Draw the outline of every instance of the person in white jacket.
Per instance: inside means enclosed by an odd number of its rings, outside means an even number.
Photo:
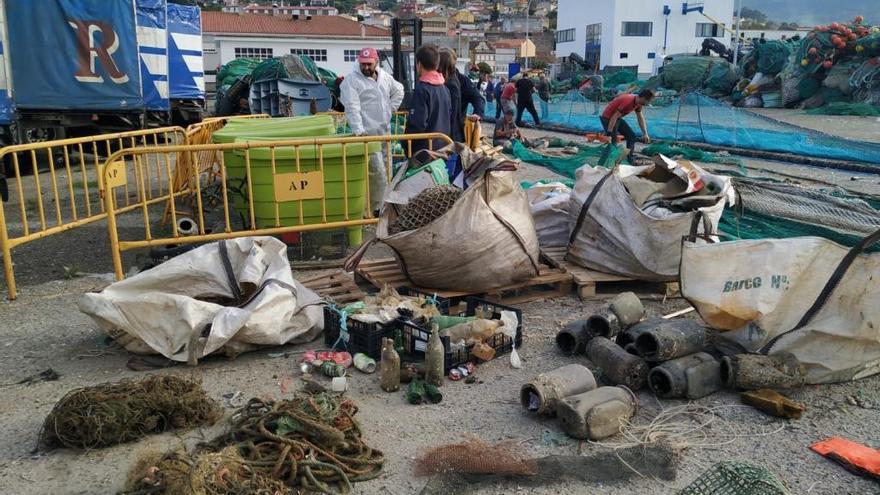
[[[373,47],[362,48],[358,55],[359,69],[346,76],[340,87],[342,101],[349,126],[355,135],[390,135],[392,117],[403,101],[404,91],[402,84],[394,80],[392,76],[378,67],[379,55]],[[381,152],[371,154],[369,179],[370,189],[370,207],[373,212],[378,212],[382,206],[387,182],[386,159]],[[384,144],[382,148],[385,153],[390,152],[390,147]]]

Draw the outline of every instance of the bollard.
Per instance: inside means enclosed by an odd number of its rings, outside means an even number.
[[[720,372],[722,381],[725,387],[733,389],[752,390],[767,388],[793,388],[805,385],[806,370],[793,354],[786,352],[780,352],[772,355],[746,354],[722,357]]]
[[[635,348],[639,355],[649,362],[661,362],[703,351],[707,341],[706,328],[693,320],[683,319],[679,320],[663,320],[637,337],[635,341]]]
[[[638,354],[635,344],[636,339],[642,334],[647,332],[666,321],[661,318],[653,318],[634,324],[616,336],[616,343],[628,352],[632,354],[638,355]]]
[[[590,369],[578,364],[570,364],[546,373],[539,374],[529,382],[522,386],[520,396],[523,407],[530,411],[546,415],[554,415],[559,401],[565,397],[582,393],[596,388],[597,384]]]
[[[588,392],[563,399],[558,406],[558,414],[562,428],[569,436],[580,439],[600,440],[618,433],[622,424],[634,416],[638,405],[637,399],[631,390],[623,385],[612,387],[601,387]]]
[[[700,352],[668,361],[652,369],[648,375],[648,385],[657,396],[663,398],[680,398],[697,399],[713,393],[721,389],[720,364],[713,356],[704,352]]]
[[[607,377],[609,381],[616,385],[624,385],[633,390],[638,390],[644,387],[648,371],[648,364],[639,357],[629,353],[605,337],[595,337],[587,344],[586,351],[587,356],[602,372],[602,376]]]
[[[587,320],[583,319],[579,319],[569,323],[561,330],[557,333],[556,342],[561,351],[565,354],[569,355],[583,353],[588,339],[586,332],[586,324]]]
[[[617,296],[608,304],[602,307],[598,312],[587,319],[586,326],[587,335],[591,337],[600,336],[612,338],[620,332],[641,320],[644,315],[644,307],[638,297],[633,292],[625,292]]]

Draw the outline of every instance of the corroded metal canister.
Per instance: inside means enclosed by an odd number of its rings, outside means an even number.
[[[648,385],[657,396],[663,398],[680,398],[697,399],[713,393],[721,389],[720,363],[710,354],[704,352],[700,352],[662,363],[651,370],[648,375]]]
[[[639,321],[643,318],[645,310],[639,298],[633,292],[625,292],[617,296],[595,314],[588,318],[586,324],[586,331],[589,336],[602,336],[608,338],[612,338],[620,332]]]
[[[587,367],[577,364],[570,364],[546,373],[539,374],[521,388],[520,397],[523,407],[530,411],[546,415],[554,415],[558,402],[565,397],[582,393],[597,388],[597,383],[592,373]]]
[[[586,319],[579,319],[569,323],[561,330],[556,334],[556,342],[560,350],[565,354],[569,355],[583,353],[587,342],[590,339],[586,333]]]
[[[661,362],[703,351],[706,345],[707,339],[706,328],[693,320],[682,319],[678,320],[659,320],[658,323],[638,336],[635,341],[635,348],[638,354],[649,362]]]
[[[628,352],[632,354],[638,354],[635,344],[636,339],[642,334],[652,329],[661,324],[664,320],[660,318],[654,318],[636,323],[620,333],[616,337],[616,343]]]
[[[637,399],[631,390],[624,386],[600,387],[600,388],[563,399],[558,406],[557,412],[563,430],[570,436],[580,439],[600,440],[618,433],[623,423],[633,417],[636,412],[638,405]]]
[[[806,372],[804,367],[793,354],[786,352],[781,352],[770,355],[762,355],[744,354],[722,358],[720,374],[725,387],[733,389],[752,390],[767,388],[792,388],[804,386],[806,377]]]
[[[645,384],[649,368],[646,362],[638,356],[629,353],[605,337],[595,337],[587,344],[586,351],[587,357],[601,370],[602,376],[612,383],[618,385],[624,385],[633,390],[641,389]]]

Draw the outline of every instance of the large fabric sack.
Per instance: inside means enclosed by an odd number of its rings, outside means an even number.
[[[570,188],[558,181],[544,184],[535,184],[526,191],[539,242],[540,247],[566,246],[570,235],[570,226],[568,210],[571,192]]]
[[[718,345],[729,352],[760,352],[770,354],[786,351],[795,355],[807,368],[807,383],[826,383],[852,380],[880,373],[880,284],[876,275],[880,272],[880,254],[860,254],[862,248],[880,236],[878,232],[852,250],[824,238],[812,237],[736,241],[710,244],[685,241],[682,248],[681,291],[708,324],[724,331]]]
[[[388,225],[392,219],[391,215],[382,216],[377,231],[378,237],[395,251],[407,278],[417,286],[429,288],[478,292],[506,286],[538,275],[539,243],[525,193],[510,172],[489,172],[470,186],[449,211],[429,224],[418,229],[388,236]]]
[[[323,330],[323,314],[320,297],[293,279],[284,243],[272,237],[249,237],[209,244],[180,255],[154,268],[113,284],[98,293],[85,294],[78,304],[79,309],[91,317],[105,333],[120,337],[119,342],[132,352],[157,353],[176,361],[192,361],[222,349],[231,355],[259,346],[312,341]]]
[[[578,170],[575,187],[570,198],[569,212],[572,228],[566,259],[585,268],[647,281],[671,281],[677,279],[681,250],[681,240],[689,231],[697,211],[673,214],[664,218],[655,218],[642,211],[632,198],[619,177],[617,168],[610,170],[586,166]],[[725,199],[720,197],[715,205],[698,209],[705,214],[704,232],[714,233],[724,209]]]

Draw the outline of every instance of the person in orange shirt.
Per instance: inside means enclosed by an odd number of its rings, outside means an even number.
[[[631,159],[635,147],[636,135],[623,117],[633,112],[636,113],[639,126],[642,132],[642,141],[649,145],[651,141],[642,111],[643,106],[650,104],[654,97],[653,91],[646,89],[637,94],[622,94],[613,99],[606,107],[600,117],[603,129],[611,138],[614,143],[618,132],[625,137],[629,152],[628,159]]]

